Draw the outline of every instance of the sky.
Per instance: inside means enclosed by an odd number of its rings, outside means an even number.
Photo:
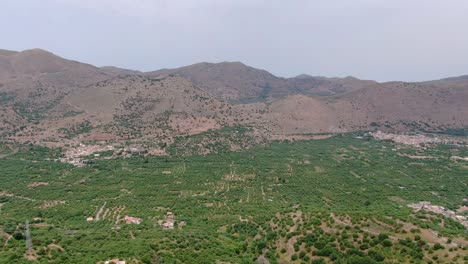
[[[333,77],[354,76],[363,79],[371,79],[381,81],[421,81],[468,74],[468,1],[464,0],[0,0],[0,49],[19,50],[42,48],[63,57],[100,66],[110,65],[144,71],[178,67],[201,62],[240,61],[248,65],[266,70],[278,76],[287,77],[305,74]]]

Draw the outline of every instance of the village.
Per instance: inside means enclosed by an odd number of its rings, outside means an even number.
[[[381,140],[392,140],[393,142],[408,145],[416,146],[420,146],[421,144],[432,143],[441,143],[445,142],[442,139],[438,138],[434,138],[419,134],[415,135],[396,134],[390,133],[386,133],[379,131],[372,133],[369,134],[376,139]]]
[[[388,133],[380,131],[371,132],[366,135],[370,136],[378,140],[390,140],[396,143],[425,149],[424,144],[444,144],[463,145],[467,145],[467,139],[462,137],[455,138],[441,135],[437,134],[437,136],[432,136],[435,134],[402,134]]]
[[[148,150],[141,145],[134,144],[129,146],[113,145],[88,145],[81,143],[79,145],[70,148],[64,152],[64,157],[58,159],[58,161],[71,164],[77,167],[83,167],[89,162],[89,158],[96,159],[110,159],[118,157],[128,158],[134,156],[148,155]],[[105,153],[109,151],[109,155],[102,155],[102,153]]]

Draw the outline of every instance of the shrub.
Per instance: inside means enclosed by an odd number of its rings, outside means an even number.
[[[382,241],[382,245],[385,247],[391,247],[393,244],[391,240],[387,239],[386,239]]]
[[[433,247],[434,250],[444,249],[445,247],[440,244],[441,243],[436,243]]]
[[[375,250],[369,250],[368,255],[370,257],[375,260],[380,262],[383,261],[384,261],[385,257],[379,252]]]

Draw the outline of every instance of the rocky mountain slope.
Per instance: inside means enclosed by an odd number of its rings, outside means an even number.
[[[68,93],[78,87],[85,87],[97,82],[110,78],[109,74],[91,65],[68,60],[59,57],[49,52],[37,49],[19,52],[0,50],[0,120],[2,121],[0,127],[0,134],[12,133],[21,127],[35,123],[48,117],[51,111],[63,98]]]
[[[303,75],[292,78],[282,78],[240,63],[202,63],[176,69],[144,73],[111,67],[98,68],[91,65],[64,59],[43,50],[32,50],[17,52],[1,50],[0,56],[0,134],[3,141],[31,142],[44,145],[63,146],[75,145],[81,142],[105,142],[128,141],[154,145],[155,149],[171,144],[188,135],[200,135],[201,140],[189,143],[197,147],[220,145],[227,137],[227,147],[235,149],[274,139],[306,138],[314,134],[334,133],[378,129],[396,131],[414,131],[441,132],[466,128],[468,123],[468,81],[461,77],[420,83],[362,81],[352,77],[340,78],[315,77]]]

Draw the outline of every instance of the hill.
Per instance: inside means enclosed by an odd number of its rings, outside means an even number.
[[[85,87],[91,84],[107,79],[110,75],[91,65],[64,59],[44,50],[38,49],[33,49],[20,52],[1,50],[0,55],[0,106],[2,113],[0,117],[3,121],[0,130],[0,134],[13,133],[20,128],[45,118],[50,110],[56,106],[62,99],[67,94],[76,87]]]
[[[467,171],[468,81],[458,78],[416,83],[396,82],[380,83],[352,78],[331,78],[302,75],[292,78],[281,78],[241,63],[199,64],[180,69],[146,73],[111,67],[98,68],[91,65],[67,60],[41,49],[21,52],[0,51],[0,225],[0,263],[106,263],[117,259],[131,263],[430,263],[466,263],[468,250],[467,230],[468,224]]]
[[[302,75],[292,78],[279,78],[265,71],[247,66],[239,62],[202,63],[176,69],[145,73],[112,67],[97,68],[91,65],[64,59],[45,51],[36,49],[22,52],[0,51],[0,117],[1,121],[0,132],[4,140],[42,144],[50,146],[64,146],[99,140],[108,141],[159,142],[155,145],[196,146],[196,150],[204,153],[222,146],[231,149],[250,147],[258,143],[276,139],[309,138],[311,134],[336,133],[376,129],[398,132],[406,131],[443,133],[465,129],[468,125],[468,82],[462,78],[416,83],[395,82],[381,83],[360,80],[352,77],[340,78],[317,77]],[[198,139],[181,140],[180,136],[198,135]]]
[[[179,75],[192,81],[198,86],[219,99],[240,102],[251,102],[276,99],[292,94],[302,94],[315,96],[320,95],[331,95],[345,92],[361,88],[376,82],[372,81],[365,81],[350,77],[342,78],[334,78],[314,77],[306,75],[302,75],[292,78],[283,78],[275,76],[264,70],[257,69],[243,64],[239,62],[223,62],[221,63],[200,63],[184,67],[173,69],[165,69],[147,73],[151,76]]]

